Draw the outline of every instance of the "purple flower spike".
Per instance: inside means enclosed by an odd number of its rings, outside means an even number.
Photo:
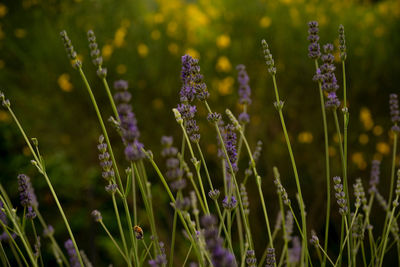
[[[233,255],[227,250],[223,246],[223,239],[218,235],[217,220],[214,215],[204,215],[201,219],[201,224],[204,229],[203,233],[207,249],[210,253],[213,266],[218,267],[237,267],[236,261]]]
[[[320,47],[319,42],[318,44],[319,39],[318,32],[319,32],[318,23],[317,21],[312,21],[308,23],[309,28],[308,31],[309,34],[308,39],[310,42],[310,44],[308,48],[309,53],[308,56],[312,59],[317,59],[321,56]]]
[[[119,80],[114,82],[114,89],[117,91],[114,95],[114,99],[117,105],[118,114],[120,121],[120,128],[123,141],[125,145],[125,150],[124,150],[127,161],[137,161],[143,159],[145,156],[142,150],[143,144],[139,142],[140,132],[137,123],[136,117],[132,110],[132,106],[130,105],[131,95],[128,91],[128,82],[124,80]]]
[[[373,160],[372,163],[370,175],[370,186],[369,193],[376,192],[377,192],[377,185],[379,184],[380,174],[380,161],[376,160]]]
[[[166,257],[164,244],[163,242],[159,242],[159,245],[161,250],[161,254],[160,254],[155,257],[156,258],[148,261],[148,262],[151,267],[161,267],[166,265],[167,263],[167,259]]]
[[[398,95],[396,94],[392,94],[391,93],[389,102],[390,106],[390,113],[391,119],[394,124],[392,127],[392,131],[393,131],[396,133],[400,133],[400,126],[398,125],[400,122],[400,115],[398,99]]]
[[[68,256],[69,258],[70,266],[73,267],[81,267],[74,245],[71,239],[68,239],[64,244],[64,246],[67,251]]]
[[[231,210],[235,208],[237,204],[237,201],[235,197],[233,196],[232,195],[230,200],[229,201],[227,196],[226,195],[222,202],[222,206],[226,209]]]
[[[183,55],[182,58],[182,66],[181,75],[182,85],[180,93],[181,102],[192,102],[196,97],[201,101],[205,100],[209,97],[209,93],[206,85],[203,81],[203,76],[200,72],[200,67],[197,59],[193,59],[190,55]]]
[[[238,74],[239,92],[239,103],[242,104],[247,104],[247,105],[251,104],[251,98],[250,100],[251,90],[249,84],[249,79],[248,75],[246,71],[246,67],[243,65],[241,64],[236,67],[237,71],[238,69]]]
[[[225,127],[221,128],[222,135],[227,152],[229,158],[224,160],[228,160],[231,164],[233,171],[237,173],[238,169],[236,162],[237,158],[237,149],[236,151],[237,138],[234,125],[228,123]],[[231,171],[228,162],[226,164],[227,171],[230,173]],[[225,157],[224,153],[220,153],[222,157],[226,158]]]
[[[325,104],[326,108],[331,109],[335,109],[340,106],[340,102],[336,94],[339,87],[337,83],[337,80],[334,73],[335,69],[334,62],[334,56],[331,54],[334,48],[332,44],[327,44],[323,46],[324,50],[324,54],[320,57],[323,63],[317,71],[313,79],[315,81],[321,82],[322,89],[328,93],[327,100]]]
[[[18,190],[20,194],[20,199],[21,205],[27,208],[26,218],[29,219],[34,219],[36,216],[36,214],[33,208],[33,207],[37,208],[38,204],[36,196],[29,177],[27,175],[23,174],[19,174],[17,178],[18,180]]]
[[[178,154],[178,149],[175,147],[173,147],[173,136],[162,136],[161,141],[162,146],[163,144],[163,149],[161,155],[166,158],[166,167],[167,165],[166,177],[171,181],[170,184],[171,188],[175,191],[181,190],[186,187],[186,180],[182,178],[184,173],[180,165],[180,161],[177,156]]]

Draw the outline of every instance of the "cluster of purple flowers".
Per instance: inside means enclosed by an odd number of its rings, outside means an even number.
[[[125,146],[125,156],[128,161],[137,161],[144,158],[144,153],[142,152],[143,144],[139,142],[140,132],[138,128],[137,123],[136,117],[132,110],[132,107],[129,103],[131,99],[131,95],[128,91],[128,82],[124,80],[119,80],[114,82],[114,88],[117,92],[114,94],[114,99],[117,105],[117,109],[120,121],[120,127],[122,138],[124,142]]]
[[[5,214],[3,210],[4,206],[3,202],[0,199],[0,219],[4,225],[8,225],[7,215]],[[0,236],[0,242],[5,242],[10,240],[9,236],[5,230]],[[14,239],[16,236],[16,234],[13,233],[12,236]]]
[[[182,178],[184,171],[180,167],[180,162],[177,156],[178,154],[178,149],[173,146],[173,136],[163,136],[161,139],[161,143],[163,147],[161,154],[166,160],[166,165],[167,169],[166,176],[171,182],[170,183],[171,188],[176,191],[181,190],[186,187],[186,180]]]
[[[321,82],[322,88],[328,95],[327,97],[328,99],[325,104],[326,108],[336,109],[340,106],[340,102],[336,94],[339,87],[337,83],[336,77],[334,73],[335,69],[334,62],[334,57],[332,54],[334,48],[332,44],[327,44],[323,46],[324,50],[324,54],[321,56],[322,64],[317,70],[316,74],[313,79],[316,81]]]
[[[292,240],[292,248],[289,249],[289,262],[292,263],[297,263],[300,261],[301,253],[302,248],[301,247],[300,240],[298,236],[294,236]]]
[[[237,142],[237,138],[235,130],[235,126],[231,124],[224,125],[223,126],[221,122],[220,129],[221,133],[224,143],[228,156],[228,158],[227,160],[226,158],[224,153],[222,149],[219,149],[218,153],[219,157],[224,158],[226,162],[226,168],[229,174],[231,171],[229,165],[227,161],[228,160],[229,160],[230,163],[234,172],[238,172],[237,162],[236,164],[237,158],[237,151],[236,146]]]
[[[390,106],[390,113],[391,119],[394,124],[392,127],[392,131],[399,133],[400,131],[400,126],[398,125],[400,122],[400,115],[398,99],[398,95],[396,94],[390,94],[390,98],[389,102]]]
[[[238,78],[237,78],[239,85],[239,103],[243,105],[250,105],[251,103],[251,90],[249,84],[249,77],[246,71],[246,69],[245,65],[241,64],[236,67],[238,71]],[[249,114],[248,114],[245,109],[238,117],[240,123],[245,124],[249,122],[250,120]]]
[[[319,42],[318,44],[319,39],[319,35],[318,34],[319,30],[319,26],[317,21],[310,21],[308,24],[309,29],[308,30],[309,35],[308,38],[310,44],[308,48],[308,56],[312,59],[317,59],[321,56],[320,47]]]
[[[19,174],[17,178],[18,182],[18,189],[20,196],[20,201],[21,205],[27,208],[26,217],[28,219],[34,219],[36,216],[36,214],[33,207],[37,208],[38,204],[36,196],[29,177],[27,175],[23,174]]]
[[[210,252],[212,264],[216,267],[236,267],[237,265],[235,258],[231,253],[222,246],[223,242],[222,238],[218,236],[217,219],[212,215],[204,215],[201,219],[202,227],[204,228],[204,232],[203,232],[207,250]]]
[[[369,193],[375,192],[377,191],[377,187],[375,187],[379,184],[380,176],[380,163],[382,163],[378,160],[373,160],[372,163],[370,175],[370,180],[369,182],[370,186]]]
[[[161,254],[157,255],[154,259],[149,260],[148,262],[151,267],[161,267],[166,265],[167,263],[167,259],[166,257],[164,244],[163,242],[159,242],[159,245],[161,250]]]
[[[113,164],[111,160],[110,159],[110,155],[107,150],[107,145],[104,141],[104,136],[100,135],[99,139],[99,143],[97,147],[99,151],[99,155],[98,157],[100,162],[100,166],[103,168],[102,177],[108,181],[109,181],[113,178],[115,174],[113,168]]]
[[[226,195],[222,202],[222,206],[226,209],[230,210],[234,209],[237,205],[237,201],[235,197],[233,196],[230,197],[230,198],[227,196]]]
[[[69,259],[70,265],[72,267],[81,267],[81,265],[79,261],[78,256],[73,243],[71,239],[68,239],[64,244],[65,250],[66,248]]]
[[[192,142],[198,142],[200,139],[199,128],[194,117],[197,110],[196,106],[189,104],[197,98],[202,101],[206,100],[210,96],[206,85],[203,81],[203,76],[200,72],[200,67],[197,59],[193,59],[190,55],[183,55],[181,61],[182,59],[182,65],[181,76],[182,86],[180,92],[180,104],[176,107],[181,114],[184,121],[185,128]]]
[[[98,44],[97,44],[95,35],[93,31],[94,30],[89,30],[87,33],[89,44],[90,51],[90,55],[92,59],[93,64],[97,67],[97,75],[101,78],[105,78],[107,74],[107,70],[106,68],[102,68],[103,59],[100,54],[100,50],[98,48]]]
[[[273,248],[267,248],[267,252],[266,263],[265,267],[274,267],[276,262],[275,253],[275,249]]]
[[[348,210],[346,198],[345,193],[343,190],[343,184],[341,183],[341,179],[339,176],[335,176],[334,178],[333,176],[334,185],[335,183],[334,188],[336,192],[335,194],[337,201],[338,204],[340,208],[339,209],[339,213],[343,216],[347,214]]]
[[[246,253],[246,263],[248,267],[255,267],[257,263],[257,259],[256,259],[254,250],[248,250]]]

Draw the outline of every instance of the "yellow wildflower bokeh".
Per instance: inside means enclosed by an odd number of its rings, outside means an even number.
[[[148,46],[142,43],[140,43],[137,48],[137,49],[139,56],[144,57],[146,57],[147,56],[149,51]]]
[[[102,56],[104,60],[108,60],[111,56],[113,52],[113,46],[109,44],[105,45],[104,45],[102,49]]]
[[[367,164],[362,153],[360,152],[356,152],[352,154],[352,162],[357,165],[358,168],[362,170],[364,170],[367,166]]]
[[[119,64],[116,69],[116,72],[121,75],[126,73],[127,69],[126,65],[124,64]]]
[[[185,53],[186,54],[187,54],[194,58],[199,59],[200,57],[200,55],[198,51],[192,48],[190,48],[186,50]]]
[[[380,153],[384,155],[386,155],[390,153],[390,146],[386,143],[384,142],[380,142],[376,144],[376,150]]]
[[[8,11],[7,5],[6,7],[3,3],[0,3],[0,18],[4,17],[7,13]]]
[[[272,21],[270,17],[266,16],[265,16],[261,18],[259,23],[260,27],[265,28],[267,28],[271,25]]]
[[[233,89],[234,79],[231,77],[227,77],[223,79],[218,81],[217,84],[217,88],[220,95],[228,95],[232,93]]]
[[[224,34],[219,36],[218,35],[216,42],[217,46],[220,48],[225,48],[229,46],[231,41],[230,37],[229,36],[229,35]]]
[[[17,38],[23,38],[25,37],[27,33],[25,29],[17,28],[19,29],[15,29],[14,33]]]
[[[369,142],[369,138],[367,134],[363,133],[362,135],[361,133],[358,139],[360,144],[364,145],[368,143]]]
[[[70,77],[69,74],[65,73],[63,74],[61,74],[57,80],[58,84],[61,89],[62,90],[66,92],[71,92],[73,88],[73,86],[70,81]]]
[[[360,120],[366,130],[371,130],[374,125],[374,123],[372,119],[371,114],[369,109],[365,107],[362,107],[360,111]]]
[[[312,142],[313,140],[313,136],[311,132],[305,131],[298,134],[298,141],[301,143],[307,143],[307,144]]]
[[[218,58],[216,66],[216,70],[220,72],[229,72],[232,68],[232,66],[229,60],[226,56],[222,56]]]

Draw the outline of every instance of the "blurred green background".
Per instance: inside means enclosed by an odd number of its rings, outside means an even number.
[[[66,29],[81,60],[105,118],[112,114],[106,95],[90,59],[86,31],[93,28],[99,43],[110,83],[118,79],[129,80],[135,111],[142,134],[141,139],[147,148],[152,150],[163,169],[159,141],[162,135],[173,135],[178,145],[182,137],[171,112],[179,100],[181,56],[187,53],[200,59],[200,65],[211,95],[210,105],[221,113],[227,108],[239,113],[235,65],[245,64],[249,75],[253,102],[249,109],[252,121],[247,131],[252,148],[259,139],[265,143],[259,166],[262,175],[267,206],[274,222],[278,204],[272,179],[272,166],[279,166],[283,182],[294,201],[296,191],[292,171],[277,114],[273,106],[274,97],[271,79],[267,73],[260,45],[261,38],[266,38],[276,61],[281,98],[285,101],[284,111],[297,162],[308,213],[308,225],[319,233],[323,232],[325,201],[325,186],[322,124],[317,85],[312,82],[314,64],[307,56],[307,21],[319,20],[321,43],[338,43],[337,32],[339,24],[344,24],[348,49],[347,70],[348,94],[350,115],[349,142],[349,171],[350,183],[358,177],[363,177],[364,187],[368,186],[370,160],[374,158],[382,159],[381,191],[387,195],[391,156],[390,123],[388,105],[388,93],[399,92],[398,76],[400,72],[400,1],[314,1],[292,0],[267,1],[211,0],[136,0],[79,0],[71,1],[12,0],[0,2],[0,84],[30,137],[37,137],[47,165],[49,175],[69,218],[80,245],[97,265],[115,261],[118,267],[119,259],[117,253],[99,227],[90,219],[90,211],[96,208],[102,211],[106,223],[116,232],[111,206],[98,165],[96,144],[100,129],[88,95],[78,74],[70,65],[59,36],[61,30]],[[31,165],[29,152],[8,113],[0,109],[0,180],[17,203],[17,173],[25,173],[31,176],[43,213],[56,230],[56,236],[61,242],[68,237],[46,183]],[[217,150],[215,133],[206,120],[206,110],[199,104],[198,119],[202,136],[201,145],[206,151],[216,183],[221,183],[221,176],[216,154]],[[163,207],[156,215],[161,238],[169,244],[172,215],[167,196],[149,167],[150,179],[153,183],[154,203],[162,203]],[[329,117],[332,175],[341,174],[332,118]],[[254,232],[264,231],[258,199],[251,197],[251,219]],[[127,167],[118,135],[109,127],[118,155],[121,170]],[[337,238],[340,225],[336,204],[332,203],[332,240]],[[262,252],[267,240],[266,235],[257,239],[257,254]],[[184,241],[180,235],[177,255],[183,254]],[[242,177],[248,161],[244,155],[240,163]],[[138,214],[144,229],[148,231],[145,214]],[[253,179],[248,188],[251,196],[256,189]],[[338,64],[337,76],[341,84],[341,69]],[[377,215],[384,213],[376,206]],[[337,249],[334,241],[332,252]]]

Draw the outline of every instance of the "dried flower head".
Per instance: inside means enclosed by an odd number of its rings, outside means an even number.
[[[262,40],[262,44],[264,56],[265,61],[268,68],[268,71],[273,77],[276,73],[276,67],[275,67],[273,58],[271,53],[269,49],[269,47],[266,41],[264,40]]]

